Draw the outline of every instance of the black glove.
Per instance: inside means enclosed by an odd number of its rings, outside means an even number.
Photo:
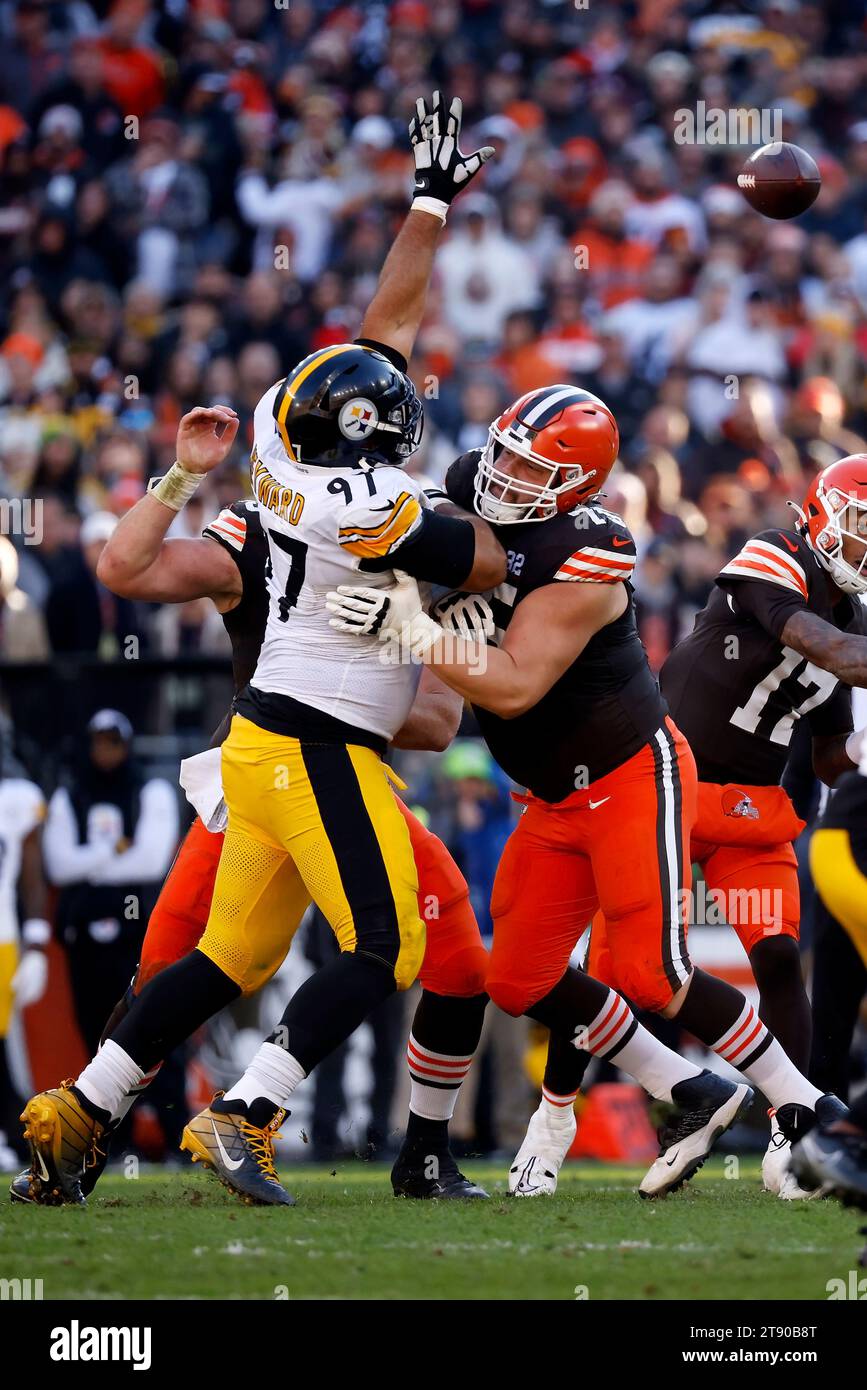
[[[458,193],[467,186],[483,165],[495,152],[492,146],[484,147],[465,157],[459,149],[463,102],[457,97],[453,99],[447,113],[439,91],[434,93],[430,113],[423,98],[417,100],[416,113],[408,127],[414,152],[416,171],[412,206],[430,212],[444,220],[449,206]]]

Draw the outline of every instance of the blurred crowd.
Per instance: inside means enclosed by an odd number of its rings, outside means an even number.
[[[451,213],[412,369],[426,408],[425,441],[410,467],[440,480],[454,455],[485,440],[488,423],[512,396],[536,385],[569,378],[601,394],[621,421],[622,459],[607,494],[638,537],[643,631],[655,667],[704,601],[714,573],[747,532],[779,519],[816,469],[865,445],[867,325],[867,62],[864,0],[615,0],[584,6],[569,0],[375,0],[341,4],[326,0],[0,0],[0,499],[41,500],[38,545],[12,524],[0,542],[0,657],[31,660],[62,652],[116,653],[130,632],[152,653],[225,652],[224,632],[207,604],[141,612],[115,602],[94,579],[95,557],[116,519],[172,461],[177,420],[192,404],[231,401],[244,419],[236,455],[177,520],[177,534],[195,534],[221,504],[246,492],[251,415],[260,394],[309,350],[354,336],[407,203],[411,166],[405,129],[417,96],[437,86],[464,99],[465,148],[491,142],[499,157]],[[747,148],[678,140],[679,114],[705,107],[758,109],[817,159],[824,183],[817,203],[795,223],[768,221],[749,208],[734,185]]]

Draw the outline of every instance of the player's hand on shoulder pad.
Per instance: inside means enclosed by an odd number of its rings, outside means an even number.
[[[431,613],[447,633],[451,632],[470,641],[481,637],[486,639],[494,636],[495,624],[492,610],[487,600],[482,595],[460,592],[446,595],[435,603]]]
[[[459,147],[462,117],[462,103],[460,98],[454,98],[447,110],[441,92],[435,92],[429,109],[424,98],[417,99],[416,114],[408,126],[415,159],[414,198],[431,199],[442,205],[442,217],[457,194],[468,185],[485,163],[496,152],[489,145],[464,156]],[[429,211],[438,211],[434,206]]]

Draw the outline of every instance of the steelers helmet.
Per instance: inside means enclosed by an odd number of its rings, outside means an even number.
[[[403,465],[419,446],[423,424],[422,406],[410,378],[377,350],[357,343],[343,343],[312,353],[297,365],[281,385],[274,400],[273,412],[277,430],[290,460],[303,466],[350,467],[362,463]]]

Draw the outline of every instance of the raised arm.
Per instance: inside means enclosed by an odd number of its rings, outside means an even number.
[[[187,501],[206,474],[216,468],[229,453],[236,437],[239,421],[236,414],[228,405],[209,408],[195,408],[181,419],[176,442],[177,462],[153,492],[149,492],[123,517],[100,555],[96,576],[115,593],[125,597],[157,602],[180,602],[201,597],[211,597],[221,611],[228,611],[241,599],[242,587],[240,572],[227,551],[209,538],[166,540],[166,534],[180,507]]]
[[[409,361],[423,314],[437,245],[450,203],[469,183],[495,151],[487,146],[465,157],[459,148],[463,103],[456,97],[447,112],[439,91],[435,93],[430,113],[421,97],[409,129],[416,165],[414,202],[385,262],[375,294],[362,323],[361,337],[385,343]]]

